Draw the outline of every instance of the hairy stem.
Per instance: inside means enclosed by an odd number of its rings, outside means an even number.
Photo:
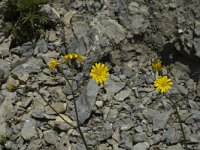
[[[86,150],[90,150],[89,149],[87,145],[86,141],[80,127],[79,119],[78,114],[77,107],[76,103],[75,96],[72,85],[71,84],[67,78],[65,78],[67,81],[69,85],[72,92],[74,107],[75,107],[75,111],[77,123],[77,126],[82,140],[85,146]]]
[[[56,111],[54,107],[50,106],[52,105],[50,104],[49,103],[39,91],[38,92],[38,93],[47,104],[61,119],[66,123],[73,127],[74,128],[76,128],[76,126],[75,126],[70,123],[61,115]]]
[[[177,105],[177,103],[174,103],[170,98],[170,101],[172,105],[171,105],[175,111],[175,113],[177,116],[179,123],[180,127],[183,137],[184,146],[186,150],[188,150],[187,144],[186,137],[182,123],[181,117],[178,110]]]

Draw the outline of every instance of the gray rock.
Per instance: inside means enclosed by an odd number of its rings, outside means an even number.
[[[35,49],[34,50],[36,54],[39,53],[46,53],[48,51],[47,44],[44,39],[42,39],[38,41]]]
[[[199,97],[200,99],[200,80],[197,85],[197,97]]]
[[[78,39],[74,37],[70,39],[69,46],[68,44],[69,49],[73,50],[73,53],[75,49],[77,53],[81,54],[85,54],[87,49],[86,48],[84,40],[84,37]]]
[[[85,22],[74,22],[73,25],[73,30],[75,34],[78,38],[84,37],[87,33],[87,32],[89,29],[89,27],[87,23]]]
[[[34,117],[37,118],[41,118],[39,119],[44,118],[45,114],[44,116],[45,112],[44,114],[44,109],[41,105],[41,107],[36,107],[35,109],[31,110],[30,114]]]
[[[57,116],[56,120],[54,125],[55,125],[56,128],[58,128],[63,131],[67,131],[72,128],[74,128],[65,122],[64,121],[60,116]],[[60,115],[68,122],[75,127],[77,126],[77,123],[74,121],[70,119],[71,118],[66,115],[62,114]]]
[[[29,141],[38,137],[37,130],[36,132],[35,120],[34,120],[27,115],[24,115],[22,119],[23,125],[21,132],[21,135],[24,139]]]
[[[126,31],[124,27],[117,23],[118,22],[110,18],[103,15],[98,15],[98,16],[94,18],[93,22],[90,24],[93,26],[99,31],[97,32],[101,32],[101,34],[106,34],[110,39],[115,41],[116,44],[117,42],[117,44],[125,38],[125,35]]]
[[[167,150],[184,150],[180,144],[176,144],[178,145],[169,146],[168,145]]]
[[[199,37],[200,37],[200,22],[199,24],[195,23],[195,25],[194,34]]]
[[[155,131],[161,129],[165,128],[165,127],[170,116],[171,112],[162,112],[164,113],[155,114],[157,115],[153,116],[153,121],[154,129]]]
[[[6,130],[7,123],[3,122],[0,122],[0,137],[4,137],[7,133],[7,128]]]
[[[11,35],[9,38],[4,40],[0,47],[0,57],[4,57],[9,55],[9,51],[11,42]]]
[[[17,54],[21,56],[28,57],[32,56],[33,52],[33,44],[30,42],[28,42],[26,43],[21,46],[19,46],[15,48],[11,49],[11,52]]]
[[[47,13],[48,17],[52,22],[56,23],[60,18],[60,14],[53,8],[48,4],[46,4],[42,7],[41,11]]]
[[[13,109],[13,105],[11,100],[13,99],[8,98],[7,99],[6,98],[0,106],[0,124],[4,122],[6,118],[10,111],[11,110]]]
[[[147,136],[145,132],[140,132],[142,133],[138,133],[134,134],[133,138],[133,142],[136,143],[143,142],[147,142],[148,140]]]
[[[71,19],[77,12],[75,11],[68,11],[70,12],[66,12],[63,18],[63,21],[66,26],[70,25]]]
[[[4,60],[0,59],[0,69],[4,71],[3,72],[6,74],[11,70],[11,65],[7,62],[5,61],[7,60]]]
[[[138,125],[140,126],[135,127],[134,129],[139,133],[143,132],[143,130],[142,126]]]
[[[150,142],[151,140],[151,145],[157,144],[161,141],[162,137],[160,134],[153,134],[151,137]]]
[[[71,147],[69,140],[69,138],[67,134],[64,134],[61,139],[59,143],[56,143],[56,150],[61,150],[70,149]]]
[[[123,101],[130,96],[131,93],[131,89],[127,88],[128,89],[125,89],[121,91],[117,94],[113,97],[118,101]]]
[[[200,38],[195,38],[194,41],[193,45],[194,43],[194,48],[196,52],[195,55],[199,57],[200,57]]]
[[[112,137],[115,141],[119,143],[120,139],[120,131],[118,127],[117,129],[112,136]]]
[[[114,132],[112,126],[112,124],[108,122],[107,122],[102,126],[104,127],[100,128],[100,130],[97,136],[97,139],[100,141],[106,140],[112,136]]]
[[[48,31],[48,40],[51,42],[53,42],[57,40],[59,38],[56,36],[56,32],[52,30]]]
[[[183,95],[187,95],[188,93],[188,89],[181,85],[176,85],[178,91]]]
[[[66,103],[56,102],[57,103],[53,103],[50,105],[59,113],[61,113],[66,111]],[[45,108],[45,113],[48,114],[58,114],[52,110],[53,109],[49,107],[51,106],[47,106]]]
[[[56,144],[57,140],[58,142],[58,137],[56,132],[52,130],[48,130],[43,132],[44,136],[44,140],[49,144],[54,144],[52,145]]]
[[[118,112],[118,110],[116,109],[109,109],[106,107],[107,108],[103,111],[105,112],[104,116],[104,120],[107,120],[116,119]]]
[[[153,121],[153,117],[158,114],[159,114],[159,112],[155,110],[151,109],[145,109],[143,112],[144,117],[148,120],[149,123],[152,123]]]
[[[41,59],[37,59],[33,57],[29,58],[31,59],[27,59],[29,60],[23,64],[16,66],[12,71],[12,73],[16,75],[19,79],[25,82],[29,77],[29,73],[33,73],[41,71],[41,68],[44,67],[43,61]]]
[[[133,146],[132,150],[148,150],[149,146],[150,145],[146,142],[141,142],[143,143],[139,143]]]
[[[194,124],[192,123],[199,122],[200,120],[200,111],[194,110],[192,110],[192,115],[185,120],[185,123],[190,124]]]
[[[129,23],[131,30],[132,28],[133,33],[136,34],[143,33],[145,30],[150,24],[148,18],[148,7],[144,6],[146,5],[139,6],[139,4],[135,2],[131,2],[128,7],[130,12],[132,15],[129,16],[130,20],[130,25]]]
[[[180,141],[180,137],[181,137],[180,133],[177,132],[175,128],[171,127],[164,133],[163,138],[162,140],[166,141],[167,144],[174,144],[179,142]]]
[[[126,83],[124,82],[115,82],[111,80],[107,80],[109,81],[105,83],[105,87],[106,91],[109,95],[113,95],[112,96],[120,91],[125,87]]]
[[[13,142],[11,141],[6,141],[5,144],[4,144],[6,149],[11,149]]]
[[[83,91],[81,95],[80,95],[76,101],[77,108],[79,117],[79,120],[80,124],[83,124],[85,121],[90,115],[95,104],[97,95],[99,90],[99,88],[95,81],[91,79],[90,79],[87,86]]]

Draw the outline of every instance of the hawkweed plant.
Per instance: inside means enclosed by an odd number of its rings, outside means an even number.
[[[86,82],[86,78],[89,78],[87,77],[82,79],[82,83],[81,81],[79,85],[77,85],[76,89],[73,89],[73,79],[69,79],[64,73],[63,68],[62,69],[59,62],[62,62],[70,66],[71,72],[72,72],[74,77],[75,77],[77,72],[76,67],[78,63],[80,63],[82,64],[85,58],[81,54],[75,53],[70,53],[61,57],[63,61],[59,61],[55,59],[50,59],[50,60],[47,65],[49,69],[54,71],[54,74],[56,70],[63,75],[63,76],[66,80],[70,88],[75,111],[76,120],[77,124],[77,128],[80,134],[80,136],[86,149],[89,150],[89,148],[87,144],[83,133],[82,133],[79,121],[79,117],[76,102],[76,91]],[[103,86],[105,82],[106,82],[109,76],[109,70],[107,66],[105,64],[101,63],[95,63],[91,68],[90,75],[92,78],[92,79],[96,81],[96,83],[101,85],[102,86]],[[52,107],[50,103],[46,100],[45,99],[42,94],[38,92],[45,101],[56,114],[66,123],[73,127],[74,127],[73,125],[66,120]],[[72,82],[69,81],[71,80]]]
[[[173,84],[172,79],[167,76],[160,76],[156,78],[154,82],[155,89],[161,93],[163,96],[165,93],[168,98],[168,96],[170,94],[166,94],[166,92],[171,89],[171,88]],[[178,102],[174,102],[171,97],[171,94],[169,98],[169,103],[172,107],[177,118],[179,122],[180,127],[183,138],[183,143],[186,150],[188,150],[187,144],[186,137],[182,123],[182,121],[179,113],[178,106]],[[159,72],[160,70],[161,72],[162,68],[161,62],[162,61],[158,60],[152,64],[152,68],[154,68],[154,70]]]

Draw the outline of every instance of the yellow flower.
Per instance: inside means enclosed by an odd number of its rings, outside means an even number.
[[[55,59],[51,59],[49,63],[48,62],[48,66],[50,69],[54,69],[57,68],[59,64],[57,60]]]
[[[10,83],[7,83],[7,89],[10,93],[11,92],[14,90],[14,86]]]
[[[95,63],[95,65],[93,65],[91,71],[90,76],[95,80],[97,84],[100,83],[101,87],[105,81],[106,83],[108,76],[109,78],[109,72],[107,71],[109,71],[108,67],[104,64],[100,63]]]
[[[158,60],[156,60],[152,63],[152,67],[154,71],[158,71],[158,72],[162,70],[162,67],[161,62],[158,58]]]
[[[161,91],[161,93],[165,92],[171,88],[171,86],[173,83],[170,78],[169,78],[166,76],[159,76],[154,82],[154,86],[157,88],[155,89]]]
[[[63,58],[63,59],[67,61],[70,60],[79,60],[81,63],[83,60],[85,58],[81,55],[77,53],[69,53],[68,55],[64,55]]]

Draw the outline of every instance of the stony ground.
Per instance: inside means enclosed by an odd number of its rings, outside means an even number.
[[[73,80],[79,80],[80,76],[87,75],[90,67],[96,62],[104,62],[109,66],[111,75],[103,90],[91,78],[77,93],[77,102],[81,126],[88,145],[91,149],[108,150],[183,150],[180,126],[172,108],[169,104],[169,94],[173,101],[179,101],[179,112],[181,116],[188,143],[188,147],[192,150],[200,150],[200,28],[200,0],[194,0],[89,0],[85,1],[77,0],[73,1],[65,0],[60,1],[44,7],[52,21],[57,23],[54,29],[48,30],[45,38],[35,42],[29,42],[17,47],[9,49],[10,39],[6,39],[1,31],[0,43],[0,77],[1,81],[0,102],[0,149],[23,150],[83,150],[84,146],[77,129],[65,124],[46,103],[39,93],[43,94],[45,99],[65,118],[76,126],[72,97],[69,86],[63,76],[58,73],[52,73],[47,67],[48,61],[52,58],[58,59],[64,54],[75,51],[85,56],[87,61],[83,64],[83,71],[76,76]],[[163,74],[172,77],[174,84],[170,92],[165,96],[160,95],[154,88],[153,83],[158,74],[152,72],[151,63],[159,57],[163,64]],[[7,87],[10,82],[15,88],[11,93]],[[66,75],[70,76],[70,68],[64,66]],[[77,85],[74,81],[74,89]]]

